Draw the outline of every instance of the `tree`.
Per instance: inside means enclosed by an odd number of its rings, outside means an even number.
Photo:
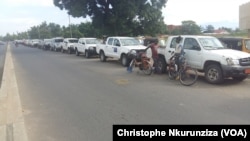
[[[83,18],[89,17],[92,19],[92,23],[95,29],[98,29],[102,34],[109,35],[131,35],[148,34],[152,35],[158,33],[166,33],[166,25],[164,24],[161,10],[166,4],[167,0],[54,0],[54,5],[62,9],[66,9],[71,16],[76,17],[85,17]]]
[[[82,36],[87,37],[102,37],[102,32],[99,30],[95,28],[94,27],[92,23],[91,22],[87,22],[85,23],[81,23],[78,27],[79,32],[82,33]]]
[[[215,29],[213,25],[208,25],[206,26],[206,30],[209,34],[210,33],[214,32]]]
[[[201,31],[200,27],[196,24],[197,23],[191,20],[186,20],[188,21],[182,21],[182,34],[193,35],[202,33],[201,32]]]
[[[72,38],[70,37],[75,38],[81,38],[83,35],[79,30],[78,26],[80,25],[72,25],[74,24],[70,25],[72,27],[66,27],[64,26],[62,27],[63,35],[64,38]]]

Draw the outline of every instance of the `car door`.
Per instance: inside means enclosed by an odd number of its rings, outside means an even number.
[[[203,59],[201,51],[201,47],[198,42],[195,38],[185,38],[184,41],[183,46],[185,54],[186,55],[184,55],[189,65],[191,65],[193,67],[198,68],[200,67],[202,62],[203,62],[202,59]]]
[[[112,49],[112,57],[119,58],[120,56],[119,55],[121,44],[119,40],[115,38],[113,42]]]
[[[104,46],[104,50],[106,50],[105,53],[106,56],[115,57],[113,55],[114,49],[113,48],[113,44],[114,38],[108,38],[107,44]]]
[[[83,39],[79,39],[78,50],[79,52],[83,53],[83,48],[84,40]]]
[[[169,59],[175,54],[173,54],[175,50],[176,45],[177,43],[176,42],[176,38],[178,37],[174,37],[169,41],[171,42],[167,42],[167,46],[165,50],[165,56],[167,64],[169,64]]]

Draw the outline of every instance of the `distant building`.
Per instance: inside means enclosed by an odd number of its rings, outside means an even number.
[[[229,32],[223,29],[216,29],[218,30],[211,31],[207,32],[209,31],[204,31],[203,34],[210,35],[226,35],[231,34]]]
[[[179,25],[167,25],[167,29],[169,33],[172,33],[172,31],[177,30],[181,30],[181,27],[183,26]]]
[[[250,37],[250,2],[246,3],[240,6],[239,9],[239,26],[241,30],[248,30],[248,37]]]
[[[219,30],[214,30],[214,33],[217,34],[231,34],[229,32],[223,29],[217,29]]]

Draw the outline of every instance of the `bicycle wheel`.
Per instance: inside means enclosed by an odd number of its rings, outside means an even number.
[[[184,86],[189,86],[194,84],[197,80],[198,76],[197,70],[193,68],[187,67],[185,69],[181,69],[179,73],[180,79],[179,79],[181,84],[186,85]]]
[[[168,71],[168,75],[169,79],[174,80],[172,79],[176,79],[178,72],[176,72],[174,66],[170,65],[169,64]]]
[[[150,75],[151,75],[153,71],[152,67],[148,64],[146,64],[148,65],[144,67],[143,65],[143,70],[141,70],[145,73],[143,74]]]

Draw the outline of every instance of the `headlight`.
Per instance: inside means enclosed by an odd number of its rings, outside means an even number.
[[[136,51],[134,50],[132,50],[131,53],[132,54],[136,55]]]
[[[235,60],[231,58],[227,58],[226,60],[229,66],[230,65],[238,65],[239,64],[239,60]]]

